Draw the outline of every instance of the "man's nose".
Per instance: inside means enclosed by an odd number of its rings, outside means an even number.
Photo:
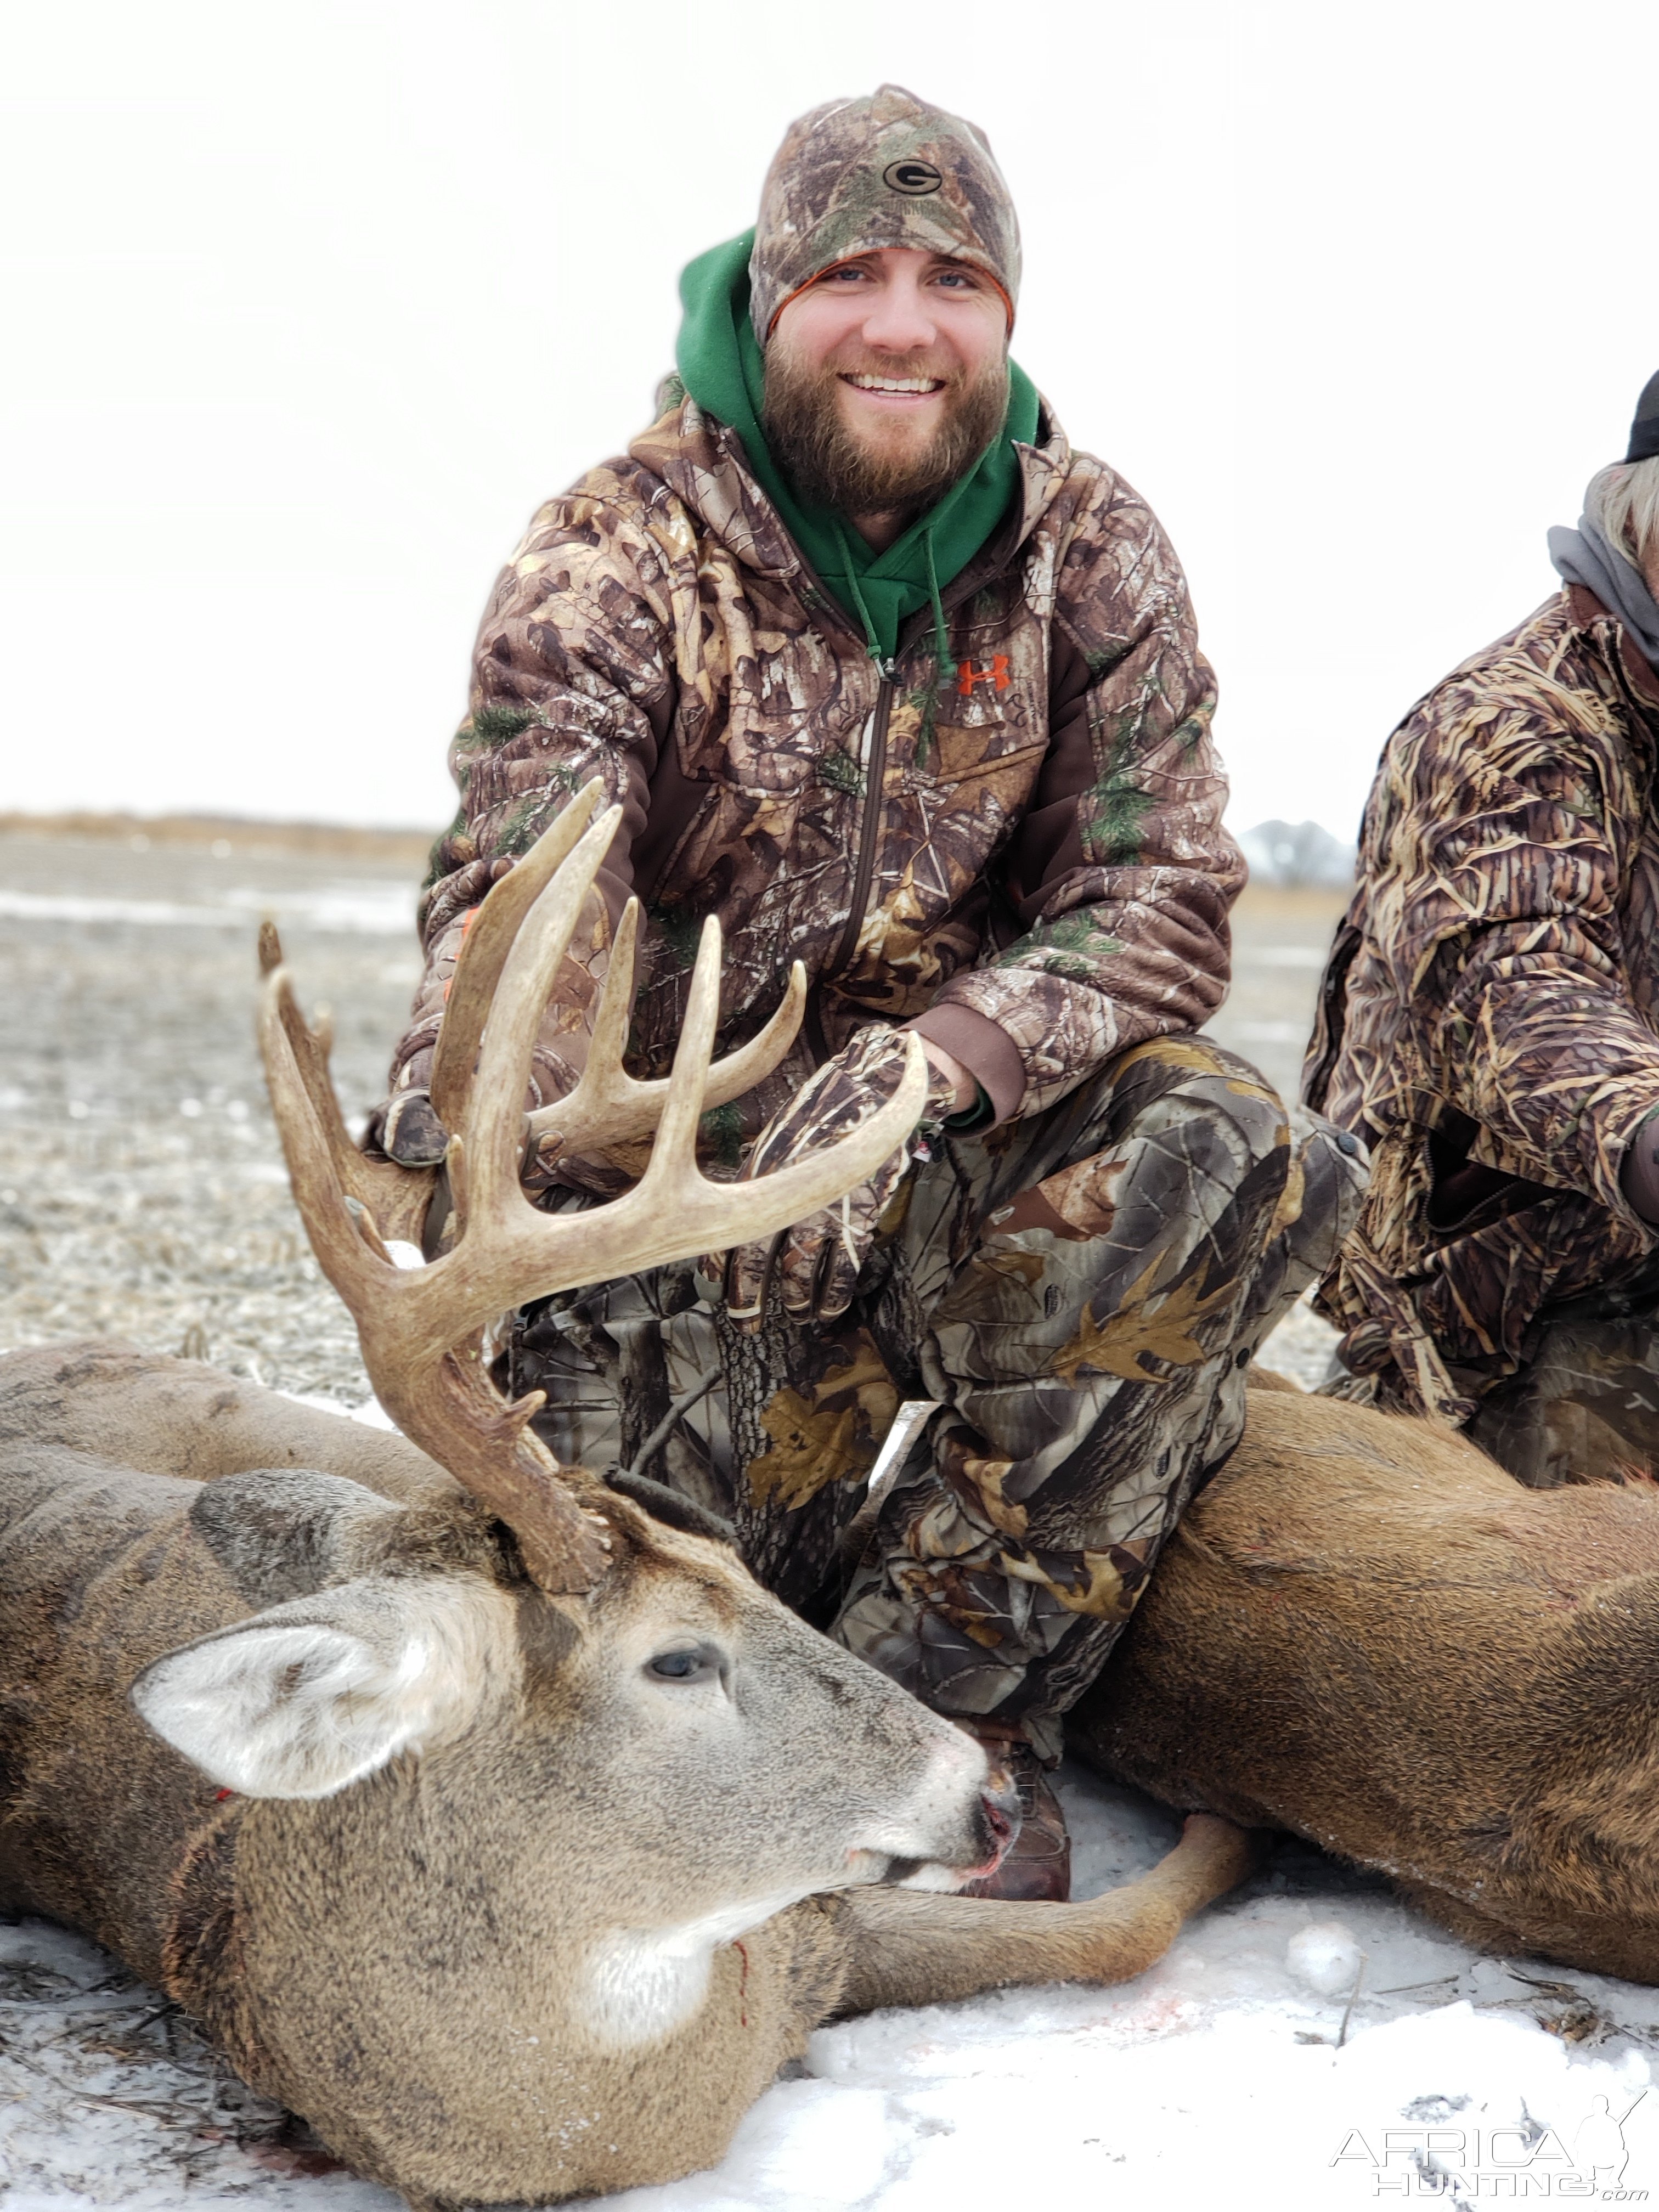
[[[884,284],[865,319],[862,336],[872,347],[890,351],[916,351],[933,343],[937,331],[924,295],[913,279]]]

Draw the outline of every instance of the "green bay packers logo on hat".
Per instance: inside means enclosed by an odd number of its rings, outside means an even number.
[[[890,189],[906,197],[921,197],[938,192],[943,183],[942,173],[936,166],[924,160],[911,158],[893,161],[883,171],[883,180]]]

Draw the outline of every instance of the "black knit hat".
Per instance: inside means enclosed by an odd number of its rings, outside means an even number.
[[[1659,374],[1656,374],[1646,384],[1638,400],[1626,462],[1633,462],[1659,454]]]

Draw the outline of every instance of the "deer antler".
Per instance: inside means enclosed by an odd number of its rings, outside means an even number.
[[[531,1143],[546,1153],[549,1135],[557,1135],[559,1151],[577,1155],[594,1142],[610,1146],[647,1135],[657,1125],[668,1097],[669,1079],[641,1082],[629,1076],[622,1065],[631,1003],[640,904],[630,897],[618,924],[582,1075],[572,1091],[527,1115]],[[806,997],[805,969],[799,961],[793,964],[785,999],[763,1030],[750,1041],[712,1066],[703,1096],[703,1109],[725,1104],[752,1088],[782,1061],[799,1030]]]
[[[429,1085],[434,1109],[447,1128],[460,1126],[471,1090],[484,1024],[511,947],[526,915],[587,828],[604,792],[596,778],[574,799],[537,844],[490,892],[477,913],[450,988]],[[633,992],[640,906],[630,897],[617,926],[581,1078],[573,1091],[527,1116],[532,1146],[545,1151],[548,1133],[556,1133],[560,1152],[575,1154],[596,1141],[609,1146],[647,1135],[655,1127],[667,1098],[667,1079],[643,1083],[627,1075],[623,1065]],[[798,1032],[807,994],[805,968],[795,962],[783,1002],[757,1036],[710,1068],[703,1109],[727,1103],[754,1086],[781,1063]]]
[[[556,975],[622,811],[613,805],[592,820],[599,788],[593,783],[484,902],[457,969],[445,1026],[459,1004],[463,1042],[443,1055],[445,1120],[456,1130],[447,1158],[459,1228],[453,1246],[428,1267],[399,1268],[386,1249],[389,1225],[409,1224],[432,1189],[432,1171],[375,1170],[349,1146],[327,1075],[326,1042],[305,1027],[283,967],[267,975],[259,1024],[268,1079],[295,1197],[319,1262],[356,1320],[368,1373],[392,1419],[514,1528],[530,1573],[550,1591],[589,1589],[605,1568],[604,1513],[614,1516],[618,1501],[582,1469],[561,1469],[527,1425],[543,1401],[540,1392],[508,1405],[489,1382],[481,1352],[484,1326],[525,1301],[774,1234],[836,1200],[890,1157],[915,1127],[927,1099],[927,1064],[915,1039],[896,1095],[851,1133],[806,1159],[747,1183],[717,1184],[703,1177],[696,1162],[696,1125],[707,1103],[719,1000],[720,929],[705,923],[673,1072],[662,1085],[638,1085],[621,1073],[619,1038],[608,1032],[592,1092],[573,1124],[588,1128],[603,1097],[636,1115],[654,1109],[658,1134],[644,1177],[622,1198],[579,1213],[545,1214],[519,1185],[525,1085],[537,1031]],[[753,1066],[776,1045],[776,1020],[745,1052]],[[624,1001],[620,984],[601,1003],[615,1031]]]
[[[429,1085],[434,1109],[447,1129],[459,1127],[465,1116],[480,1042],[507,957],[527,915],[587,829],[604,795],[603,783],[597,777],[589,781],[512,870],[494,885],[474,915],[447,994]]]
[[[367,1158],[352,1141],[343,1122],[327,1070],[333,1025],[326,1010],[319,1010],[315,1032],[307,1026],[289,990],[282,994],[276,1012],[291,1054],[303,1075],[304,1086],[315,1110],[318,1138],[327,1155],[336,1184],[346,1197],[365,1206],[384,1239],[419,1245],[427,1213],[438,1182],[435,1168],[412,1170]],[[283,951],[275,924],[266,918],[258,929],[258,956],[261,973],[267,980],[283,969]]]

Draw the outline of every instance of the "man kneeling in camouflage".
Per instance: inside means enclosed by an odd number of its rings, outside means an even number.
[[[1388,741],[1362,832],[1359,890],[1336,939],[1304,1095],[1373,1147],[1374,1174],[1361,1226],[1321,1289],[1322,1306],[1345,1331],[1334,1391],[1458,1423],[1522,1480],[1540,1486],[1659,1470],[1659,833],[1653,804],[1659,713],[1659,375],[1642,392],[1626,458],[1592,479],[1578,529],[1549,532],[1562,588],[1510,633],[1470,658],[1419,702]]]
[[[1208,732],[1214,697],[1180,569],[1154,516],[1111,469],[1075,451],[1006,349],[1020,279],[1018,231],[1005,185],[978,131],[893,87],[817,110],[791,129],[766,180],[759,226],[686,270],[678,368],[653,428],[540,512],[499,583],[480,633],[471,709],[451,756],[464,805],[437,853],[422,918],[428,965],[376,1139],[407,1163],[442,1156],[427,1088],[446,982],[476,902],[586,779],[598,775],[625,809],[623,828],[547,1012],[537,1057],[538,1103],[569,1089],[622,902],[635,890],[647,907],[629,1064],[647,1077],[671,1064],[701,921],[713,913],[724,930],[723,1051],[758,1031],[801,959],[812,989],[794,1055],[748,1100],[704,1119],[709,1171],[753,1175],[835,1137],[892,1091],[911,1030],[933,1071],[927,1115],[907,1147],[843,1205],[760,1247],[556,1298],[519,1316],[507,1356],[514,1389],[547,1391],[540,1429],[560,1457],[652,1477],[724,1517],[760,1578],[854,1650],[996,1746],[1024,1784],[1031,1816],[994,1893],[1064,1896],[1068,1879],[1065,1826],[1041,1774],[1060,1755],[1062,1717],[1103,1665],[1182,1507],[1241,1433],[1244,1365],[1289,1302],[1331,1259],[1357,1204],[1361,1147],[1285,1108],[1249,1066],[1194,1033],[1224,994],[1228,909],[1243,878]],[[623,1187],[636,1161],[551,1157],[526,1165],[547,1207],[580,1206]],[[902,1401],[937,1407],[878,1498],[867,1480]]]

